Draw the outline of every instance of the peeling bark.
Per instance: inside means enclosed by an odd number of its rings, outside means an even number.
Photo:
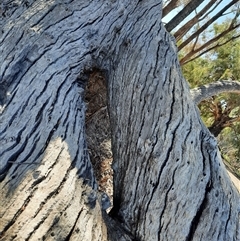
[[[230,181],[218,151],[216,142],[201,121],[187,85],[182,76],[177,58],[177,50],[174,42],[161,23],[161,1],[83,1],[71,0],[32,1],[14,1],[11,8],[6,8],[8,1],[3,2],[1,25],[3,33],[0,38],[1,62],[0,76],[1,94],[0,136],[1,180],[0,240],[167,240],[239,240],[239,195]],[[106,196],[99,192],[89,155],[85,131],[85,92],[90,73],[95,69],[99,69],[105,73],[112,141],[114,181],[113,208],[108,216],[105,211]]]

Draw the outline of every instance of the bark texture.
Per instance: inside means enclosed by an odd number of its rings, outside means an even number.
[[[227,80],[221,80],[213,83],[208,84],[191,89],[191,94],[193,99],[196,104],[198,104],[202,101],[222,93],[227,93],[227,92],[240,94],[240,83],[239,81]],[[213,102],[211,106],[211,111],[214,117],[214,121],[210,127],[209,128],[210,132],[216,137],[218,136],[225,127],[230,127],[232,124],[240,119],[240,117],[232,117],[231,114],[232,110],[231,106],[227,107],[228,108],[223,108],[221,103],[219,102],[215,103]]]
[[[240,93],[240,83],[239,81],[229,80],[219,80],[219,81],[201,86],[191,89],[191,94],[193,99],[196,104],[198,104],[202,101],[206,99],[219,94],[228,92],[233,93]]]
[[[2,17],[0,22],[2,33],[0,38],[1,64],[0,74],[1,94],[0,136],[1,180],[0,240],[182,240],[239,240],[239,194],[231,183],[220,157],[215,140],[200,120],[198,112],[192,100],[188,86],[182,77],[177,57],[177,50],[172,38],[166,31],[161,22],[161,1],[120,1],[42,0],[12,1],[4,1],[1,7]],[[109,201],[106,195],[99,192],[89,155],[85,132],[85,92],[87,83],[95,68],[104,73],[108,94],[108,108],[110,120],[112,141],[114,181],[113,208],[108,216],[104,210]],[[94,107],[86,116],[94,112]]]

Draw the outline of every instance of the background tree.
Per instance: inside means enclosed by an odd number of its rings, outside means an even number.
[[[201,121],[187,84],[182,76],[177,56],[177,49],[172,38],[161,23],[161,1],[120,1],[40,0],[16,1],[4,0],[1,5],[2,17],[0,23],[2,31],[0,38],[1,62],[0,77],[1,91],[0,140],[2,145],[0,150],[1,164],[1,204],[0,221],[1,240],[210,240],[239,240],[239,194],[232,184],[222,163],[215,139]],[[110,118],[114,179],[113,208],[108,216],[105,211],[108,206],[107,196],[99,192],[89,155],[86,134],[85,115],[89,121],[96,113],[90,99],[98,88],[100,94],[104,93],[102,83],[106,83],[108,113]],[[85,99],[91,111],[86,115]],[[102,118],[97,122],[106,125]]]
[[[238,89],[232,89],[239,86],[235,83],[228,82],[233,79],[238,80],[239,67],[239,52],[238,41],[234,41],[239,38],[239,1],[233,1],[227,2],[222,0],[216,1],[164,1],[163,16],[167,20],[165,26],[168,30],[173,32],[178,44],[180,62],[184,69],[185,77],[192,87],[200,87],[192,92],[198,92],[198,98],[204,100],[204,96],[211,97],[215,90],[214,101],[205,101],[200,104],[201,114],[212,133],[217,136],[222,132],[220,139],[223,140],[223,136],[227,135],[231,136],[234,152],[236,155],[232,156],[232,151],[228,155],[224,152],[226,158],[231,160],[234,167],[234,173],[239,176],[239,164],[235,165],[239,158],[237,155],[239,147],[237,140],[236,132],[239,119],[238,106],[238,96],[233,94],[226,94],[226,92],[235,92],[239,93]],[[221,140],[221,149],[225,150],[230,148],[223,148],[222,144],[227,142]],[[221,24],[217,24],[216,21],[222,21],[223,17],[226,20]],[[227,127],[231,128],[227,131],[221,132]],[[217,83],[215,82],[220,80],[229,80]],[[216,84],[205,85],[212,82]],[[189,15],[194,10],[195,14]],[[221,95],[215,97],[216,93]],[[225,138],[229,141],[229,136]],[[189,63],[194,60],[193,64]],[[202,56],[203,58],[197,59]]]
[[[239,0],[233,0],[229,2],[221,0],[217,1],[216,0],[206,1],[179,1],[174,0],[170,1],[165,1],[165,6],[163,9],[163,17],[174,11],[177,13],[172,18],[167,17],[167,21],[165,25],[166,29],[170,32],[172,31],[177,41],[179,51],[185,48],[185,54],[180,60],[181,65],[182,65],[204,54],[213,49],[223,45],[239,37],[239,32],[234,30],[239,29]],[[223,21],[220,19],[227,16],[231,16],[231,22],[224,28],[212,37],[205,38],[206,31],[208,31],[216,21]],[[232,33],[232,38],[225,42],[222,42],[222,38],[227,34],[232,32],[236,31],[234,35]],[[177,7],[181,11],[175,11]],[[195,14],[190,15],[194,10]]]
[[[201,85],[205,86],[191,90],[194,91],[192,92],[201,90],[199,97],[202,97],[197,102],[201,111],[201,115],[212,133],[218,138],[221,150],[225,157],[233,166],[234,173],[238,175],[240,174],[239,157],[238,133],[240,116],[239,110],[240,100],[240,85],[239,81],[232,81],[240,79],[239,71],[240,47],[240,43],[239,39],[230,42],[235,34],[233,31],[223,37],[220,43],[220,47],[215,48],[203,57],[198,58],[183,66],[183,71],[184,75],[189,82],[192,88]],[[213,34],[217,35],[222,32],[225,27],[229,25],[230,20],[229,20],[220,24],[213,24]],[[229,42],[226,44],[221,46],[221,42],[224,43]],[[221,131],[228,127],[228,129],[223,132]],[[184,56],[184,50],[180,55]],[[227,149],[230,152],[227,154]],[[223,81],[227,79],[229,81]],[[223,141],[225,137],[226,141]]]

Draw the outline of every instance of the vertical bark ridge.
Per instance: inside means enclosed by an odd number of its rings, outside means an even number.
[[[202,128],[210,140],[210,135],[200,121],[194,105],[188,96],[182,93],[189,93],[189,88],[181,77],[179,65],[175,56],[176,50],[174,43],[170,44],[173,40],[165,31],[159,32],[161,25],[154,21],[154,25],[149,26],[144,30],[150,34],[139,33],[134,24],[131,28],[131,33],[128,37],[130,40],[132,35],[136,35],[135,40],[116,49],[116,54],[120,60],[110,74],[110,79],[114,79],[110,86],[110,110],[113,132],[114,168],[114,205],[111,215],[118,220],[138,239],[167,240],[180,240],[186,240],[189,234],[195,239],[198,234],[193,231],[196,223],[204,222],[206,209],[212,204],[207,197],[212,191],[212,185],[216,180],[209,178],[217,167],[211,168],[210,162],[218,162],[216,154],[211,152],[212,148],[208,144],[209,140],[201,147],[203,140],[200,136]],[[118,103],[113,99],[117,96],[125,101]],[[138,18],[138,25],[144,25],[144,20]],[[138,51],[132,52],[130,48],[131,46]],[[149,12],[144,12],[146,20]],[[183,225],[181,220],[185,220],[185,225]],[[188,201],[183,197],[188,196]],[[121,31],[125,31],[123,26]],[[205,150],[210,150],[208,154]]]
[[[214,240],[233,240],[234,231],[239,227],[239,211],[236,206],[238,196],[234,191],[221,164],[220,157],[216,150],[216,144],[201,122],[195,107],[191,100],[188,86],[182,78],[176,56],[176,48],[172,39],[161,24],[161,1],[103,1],[49,1],[39,0],[35,3],[31,2],[30,8],[20,7],[11,17],[4,20],[4,35],[0,37],[1,60],[0,65],[0,84],[4,84],[4,96],[1,100],[0,131],[3,144],[1,174],[3,174],[0,185],[4,197],[0,205],[8,208],[0,211],[0,216],[3,221],[0,225],[1,235],[0,240],[35,240],[39,238],[49,240],[108,240],[106,226],[102,216],[106,209],[100,206],[102,198],[96,191],[97,187],[85,140],[85,111],[84,94],[86,82],[86,74],[97,68],[106,70],[108,82],[108,96],[114,160],[114,194],[113,223],[120,226],[111,225],[108,218],[108,232],[115,231],[119,234],[120,240],[173,240],[186,240],[187,236],[193,239],[206,240],[210,237]],[[209,219],[214,221],[206,226]],[[226,233],[219,229],[224,226]],[[216,204],[220,208],[216,212]],[[193,225],[198,222],[197,228]]]
[[[95,18],[89,15],[89,22],[77,12],[85,7],[76,1],[72,6],[67,0],[66,5],[51,2],[38,1],[25,13],[14,19],[15,25],[6,19],[5,34],[0,39],[0,48],[2,53],[0,78],[0,83],[7,86],[1,115],[1,124],[0,129],[3,146],[1,150],[1,186],[2,194],[1,207],[6,207],[0,211],[1,220],[0,225],[1,235],[0,240],[36,240],[40,238],[48,240],[63,240],[67,238],[71,240],[79,236],[81,240],[107,240],[106,227],[101,216],[101,209],[96,191],[96,184],[85,141],[85,119],[84,87],[86,81],[84,71],[93,65],[92,55],[96,47],[92,43],[91,24],[99,21],[103,17]],[[92,3],[92,11],[99,11],[98,6],[92,2],[85,5],[86,9]],[[90,36],[84,38],[86,33]],[[11,48],[7,48],[7,42]],[[9,123],[5,120],[10,119]],[[67,24],[63,24],[64,20]]]

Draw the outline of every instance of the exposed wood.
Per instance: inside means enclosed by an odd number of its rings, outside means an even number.
[[[228,173],[232,181],[240,193],[240,180],[234,176],[231,172],[228,171]]]

